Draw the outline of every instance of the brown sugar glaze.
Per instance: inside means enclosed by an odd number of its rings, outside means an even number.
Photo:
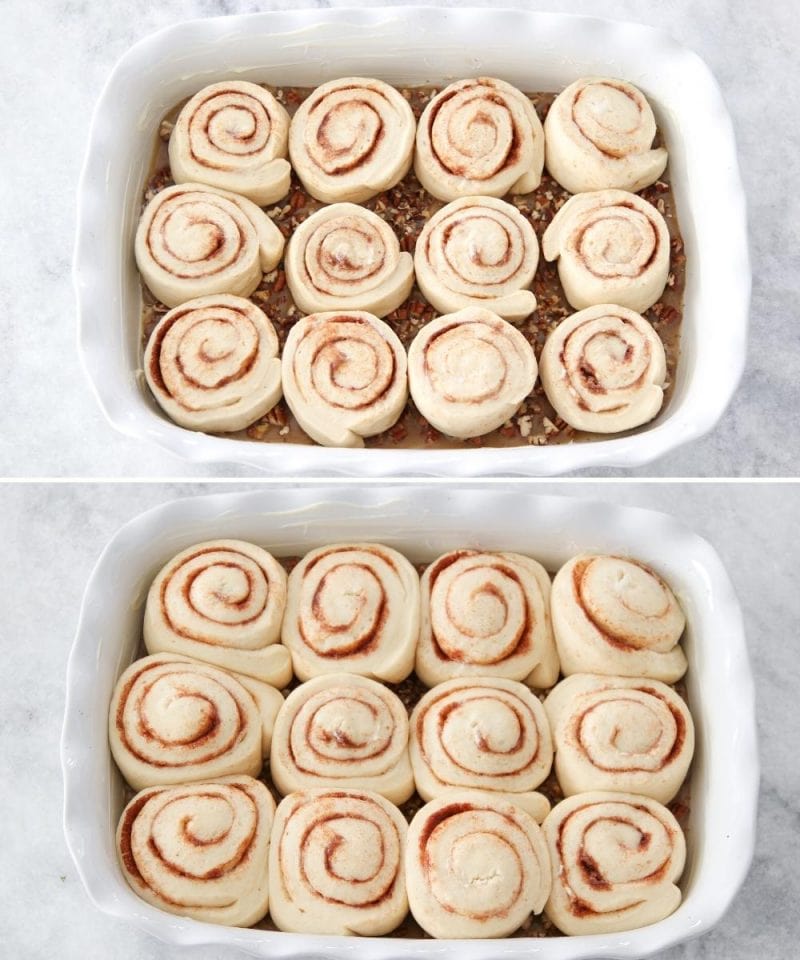
[[[558,418],[538,382],[515,416],[501,427],[482,437],[461,440],[441,435],[418,412],[410,399],[398,422],[388,430],[365,441],[367,448],[453,449],[557,444],[602,439],[606,436],[576,430]],[[671,239],[671,264],[668,284],[661,299],[645,314],[664,343],[667,361],[667,385],[661,415],[668,408],[679,358],[685,276],[685,256],[667,169],[665,177],[639,193],[664,215]],[[423,190],[412,170],[397,186],[363,203],[392,225],[403,250],[413,253],[416,240],[428,219],[445,204]],[[563,295],[555,263],[546,263],[541,255],[533,285],[538,309],[517,326],[533,346],[538,359],[548,333],[573,311]],[[274,324],[282,348],[292,324],[303,315],[291,300],[282,263],[266,276],[250,299],[263,309]],[[531,222],[539,241],[558,209],[571,196],[544,172],[540,186],[531,194],[504,197]],[[246,430],[221,435],[256,442],[313,444],[289,411],[284,399],[276,407]],[[265,209],[287,240],[298,224],[324,205],[306,193],[293,171],[289,195],[281,202]],[[415,284],[408,300],[385,318],[407,349],[420,327],[438,315]],[[167,156],[168,135],[183,103],[169,111],[160,126],[144,200],[172,183]],[[156,322],[168,310],[143,286],[143,349]],[[266,86],[292,115],[313,88]],[[418,120],[427,102],[441,87],[401,87]],[[529,97],[543,121],[556,94],[530,92]],[[649,428],[647,424],[628,433],[636,433]]]

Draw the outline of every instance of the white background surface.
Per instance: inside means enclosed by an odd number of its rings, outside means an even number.
[[[129,926],[100,914],[88,901],[72,866],[61,833],[61,780],[57,750],[63,711],[65,666],[85,582],[102,547],[120,525],[145,509],[175,497],[225,490],[222,484],[29,485],[0,487],[0,581],[4,586],[4,616],[0,644],[4,677],[0,689],[0,757],[4,784],[0,796],[0,957],[71,960],[182,958],[203,960],[234,955],[212,949],[187,951],[166,947]],[[671,511],[715,545],[730,573],[741,602],[757,688],[762,776],[758,842],[755,860],[745,886],[719,927],[703,939],[660,955],[663,960],[787,959],[797,955],[800,845],[800,770],[796,758],[800,732],[796,573],[800,560],[796,531],[800,521],[800,486],[758,485],[544,484],[536,489]],[[731,784],[731,803],[736,803],[736,783]]]
[[[300,4],[194,0],[155,4],[132,0],[76,3],[65,0],[5,0],[2,7],[4,58],[0,120],[4,134],[0,187],[6,222],[0,241],[3,350],[0,359],[0,476],[222,476],[249,473],[245,468],[188,465],[171,455],[117,433],[104,420],[77,361],[75,311],[70,272],[75,214],[75,193],[92,107],[114,62],[133,42],[151,31],[183,19],[286,6],[329,6],[322,0]],[[651,475],[745,476],[798,475],[800,462],[794,431],[800,370],[800,337],[797,332],[799,203],[797,189],[800,143],[794,94],[800,80],[800,30],[795,4],[787,0],[758,4],[740,0],[663,0],[657,3],[640,0],[542,0],[529,7],[642,21],[666,30],[706,59],[719,81],[734,120],[750,214],[754,285],[749,365],[741,388],[720,426],[708,438],[683,448],[639,472]]]

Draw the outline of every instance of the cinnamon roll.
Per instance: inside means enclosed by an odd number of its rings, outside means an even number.
[[[685,861],[685,838],[677,822],[668,809],[649,797],[625,793],[593,792],[579,794],[564,800],[553,809],[543,823],[552,869],[552,890],[545,909],[546,915],[557,928],[567,935],[578,935],[627,931],[654,923],[672,914],[681,902],[681,890],[675,885],[683,870]]]
[[[551,807],[543,794],[534,792],[550,772],[553,754],[548,718],[538,698],[523,684],[507,680],[476,677],[452,679],[439,684],[423,696],[411,714],[409,751],[417,790],[424,800],[431,800],[450,788],[471,788],[489,791],[522,807],[540,823]]]
[[[637,195],[620,190],[602,190],[571,197],[559,210],[545,231],[542,242],[543,255],[548,262],[558,259],[558,271],[567,301],[577,310],[594,305],[612,303],[643,313],[659,300],[668,281],[670,261],[670,239],[665,219],[654,206]]]
[[[371,543],[350,543],[329,546],[311,551],[293,569],[289,578],[286,616],[283,623],[282,641],[291,652],[295,672],[302,681],[323,674],[347,672],[397,684],[413,671],[415,649],[419,630],[419,578],[412,564],[401,554],[389,547]]]
[[[286,159],[290,118],[287,112],[271,93],[256,84],[244,81],[225,81],[207,86],[192,97],[180,112],[170,137],[169,148],[170,169],[175,183],[191,182],[207,184],[243,195],[261,207],[273,203],[286,195],[289,191],[291,168]]]
[[[410,105],[400,93],[388,84],[373,78],[347,77],[325,83],[315,89],[300,106],[292,119],[289,137],[289,149],[292,165],[307,191],[318,200],[328,204],[343,201],[362,202],[393,186],[403,178],[410,168],[414,146],[415,120]]]
[[[258,775],[269,750],[274,721],[284,698],[275,688],[248,677],[238,676],[188,658],[157,653],[136,661],[122,674],[113,692],[109,714],[109,738],[112,754],[123,776],[133,789],[201,781],[234,774]]]
[[[665,148],[651,149],[657,130],[652,109],[643,94],[631,84],[617,79],[589,77],[577,80],[558,95],[550,108],[544,124],[546,165],[549,172],[558,183],[571,193],[613,188],[630,191],[638,191],[655,182],[665,170],[668,155]]]
[[[146,284],[155,297],[172,308],[191,299],[223,293],[246,297],[261,283],[262,274],[276,267],[283,253],[284,239],[282,234],[260,207],[242,196],[202,184],[186,183],[169,187],[156,194],[144,209],[136,234],[135,251],[137,265]]]
[[[162,567],[148,591],[144,620],[144,642],[149,653],[165,652],[193,658],[282,687],[291,680],[291,658],[287,649],[278,643],[286,601],[287,574],[273,556],[258,546],[240,540],[219,540],[196,544],[180,552]]]
[[[520,807],[481,791],[451,790],[421,808],[410,823],[406,853],[406,870],[410,908],[414,917],[427,933],[436,938],[496,938],[510,935],[533,913],[540,914],[551,890],[550,863],[544,836],[538,824]]]
[[[643,794],[665,804],[676,795],[687,773],[694,751],[694,731],[692,719],[685,702],[669,687],[659,681],[634,678],[573,674],[562,681],[548,695],[544,707],[552,727],[556,751],[556,771],[564,796],[595,790],[601,790]]]
[[[563,675],[586,673],[654,679],[670,684],[681,678],[686,671],[687,661],[679,642],[685,626],[685,616],[672,590],[651,568],[636,560],[620,557],[597,555],[582,555],[572,559],[560,569],[554,580],[551,596],[551,610],[554,633]]]
[[[281,397],[281,375],[277,336],[271,322],[261,310],[249,300],[223,294],[188,301],[164,315],[151,334],[144,355],[144,372],[150,389],[159,405],[175,423],[192,430],[226,432],[244,429],[272,409]]]
[[[123,812],[117,832],[118,857],[125,879],[137,895],[148,903],[169,913],[217,924],[245,927],[255,924],[268,913],[268,855],[275,804],[265,784],[248,776],[231,776],[200,783],[146,789],[131,800]]]
[[[530,288],[537,267],[539,251],[535,233],[529,221],[512,205],[492,197],[465,197],[449,204],[437,212],[425,225],[416,244],[414,262],[417,282],[426,299],[438,310],[447,313],[469,306],[485,306],[506,320],[520,322],[536,309],[536,299]]]
[[[537,366],[533,349],[521,332],[490,310],[477,307],[468,307],[454,313],[441,316],[426,324],[415,337],[408,351],[408,369],[410,392],[419,411],[436,429],[447,435],[464,439],[484,435],[501,426],[517,411],[522,402],[531,392],[536,382]]]
[[[667,374],[665,349],[657,333],[645,318],[631,310],[612,304],[602,304],[578,312],[566,318],[548,336],[539,359],[541,382],[547,396],[559,416],[574,428],[597,433],[614,433],[634,428],[652,420],[662,408]]]
[[[316,442],[327,446],[360,447],[365,439],[391,427],[402,414],[408,395],[406,353],[400,340],[391,328],[377,317],[362,311],[314,313],[298,321],[290,331],[282,354],[282,376],[285,399],[302,429]]]
[[[281,794],[318,787],[344,788],[359,787],[377,792],[396,804],[404,803],[413,794],[414,784],[408,753],[408,718],[402,702],[387,688],[365,677],[346,674],[332,674],[314,678],[299,686],[288,696],[276,719],[270,757],[271,777]]]
[[[413,260],[409,253],[400,251],[399,241],[390,226],[374,212],[354,204],[338,203],[322,208],[302,222],[294,232],[288,246],[285,262],[286,278],[295,304],[304,312],[309,314],[328,310],[365,310],[381,318],[395,309],[409,296],[414,280]]]
[[[499,79],[482,77],[452,83],[431,99],[422,114],[417,131],[414,167],[418,179],[425,189],[440,200],[450,201],[461,197],[479,195],[500,197],[508,193],[529,193],[539,185],[544,163],[544,132],[532,102],[513,86]]]
[[[445,554],[428,566],[421,579],[421,626],[416,658],[416,673],[426,685],[431,686],[455,677],[499,677],[514,680],[525,680],[532,686],[545,688],[553,685],[558,677],[559,667],[551,628],[549,611],[550,581],[547,572],[534,559],[513,553],[493,553],[462,549]]]

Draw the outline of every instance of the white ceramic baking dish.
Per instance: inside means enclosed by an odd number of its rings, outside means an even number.
[[[105,548],[88,583],[68,670],[68,694],[62,744],[67,842],[88,893],[101,910],[129,920],[163,940],[174,944],[236,946],[258,957],[388,960],[437,956],[471,960],[513,960],[535,956],[556,960],[596,957],[641,957],[705,932],[721,918],[746,875],[754,844],[758,767],[752,683],[738,602],[719,557],[708,543],[667,515],[569,498],[539,496],[517,488],[512,491],[447,490],[439,486],[420,488],[270,490],[199,497],[173,502],[146,512],[123,527]],[[127,887],[117,863],[113,834],[123,805],[123,785],[107,745],[107,711],[113,684],[135,655],[141,632],[144,599],[151,579],[169,557],[193,542],[220,537],[248,538],[281,555],[295,555],[329,542],[367,539],[391,544],[419,562],[464,545],[529,553],[553,570],[578,551],[603,551],[634,555],[653,565],[676,588],[690,623],[683,645],[689,660],[688,691],[697,730],[683,903],[671,917],[649,927],[622,934],[563,938],[454,941],[308,936],[224,927],[171,916],[144,903]]]
[[[195,462],[237,462],[276,474],[444,475],[525,474],[546,476],[599,465],[636,467],[710,431],[730,401],[744,367],[750,282],[745,206],[731,123],[715,80],[700,58],[655,29],[600,19],[509,10],[395,7],[360,9],[305,9],[191,21],[161,31],[134,45],[117,64],[96,107],[81,183],[74,269],[80,320],[79,339],[83,362],[105,414],[115,427]],[[311,86],[345,74],[374,75],[396,84],[442,83],[467,76],[496,75],[526,90],[559,90],[578,77],[590,74],[620,76],[640,86],[652,101],[670,150],[670,170],[688,262],[682,346],[674,393],[656,423],[632,435],[564,446],[435,450],[357,450],[241,441],[190,432],[170,422],[151,398],[141,373],[140,288],[133,257],[133,236],[157,127],[167,109],[205,85],[231,76],[274,84]]]

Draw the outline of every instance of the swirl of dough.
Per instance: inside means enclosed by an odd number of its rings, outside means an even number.
[[[550,809],[546,798],[534,790],[549,774],[553,758],[552,741],[547,716],[538,698],[524,685],[515,681],[472,677],[458,678],[438,684],[421,698],[410,717],[410,756],[417,790],[425,800],[432,800],[450,787],[487,790],[521,806],[540,823]]]
[[[436,318],[424,326],[415,337],[408,351],[408,371],[410,391],[416,406],[429,423],[444,434],[463,439],[484,435],[501,426],[514,414],[535,385],[538,370],[533,348],[520,331],[488,309],[469,307]]]
[[[287,112],[271,93],[256,84],[244,81],[227,81],[206,86],[190,99],[178,116],[169,141],[169,159],[172,176],[176,183],[192,182],[206,184],[237,193],[262,206],[276,202],[289,192],[291,168],[286,159],[290,119]]]
[[[273,556],[258,546],[240,540],[220,540],[200,543],[183,550],[165,564],[154,580],[148,593],[144,619],[144,642],[149,653],[167,653],[190,657],[282,687],[291,680],[291,658],[287,649],[278,643],[286,601],[287,574]]]
[[[191,659],[167,654],[155,654],[135,661],[121,676],[114,689],[109,710],[109,737],[112,754],[125,779],[134,790],[192,782],[236,774],[257,775],[269,750],[274,722],[284,699],[274,687],[248,677],[235,675]]]
[[[462,549],[448,552],[428,566],[421,579],[421,627],[416,659],[416,674],[429,687],[455,677],[495,677],[526,681],[530,686],[548,688],[557,681],[559,665],[550,622],[550,579],[543,567],[532,558],[512,553],[493,553]]]
[[[286,615],[283,622],[282,641],[291,652],[296,675],[303,681],[322,674],[348,672],[392,683],[405,679],[413,670],[420,615],[419,576],[411,563],[393,548],[373,543],[346,543],[319,548],[305,555],[289,575]]]
[[[327,446],[360,447],[365,439],[391,427],[401,415],[408,397],[407,357],[401,341],[388,325],[374,315],[360,311],[314,313],[298,321],[290,331],[282,354],[282,377],[285,399],[302,429],[316,442]]]
[[[682,873],[685,861],[685,838],[676,820],[667,808],[651,798],[640,795],[597,791],[572,796],[557,804],[544,821],[543,828],[549,850],[552,873],[552,889],[544,912],[559,930],[568,935],[620,932],[635,929],[657,922],[673,913],[681,901],[681,890],[674,884]]]
[[[341,673],[319,676],[300,685],[288,696],[275,721],[270,760],[271,777],[281,794],[318,787],[347,788],[358,786],[377,792],[396,804],[404,803],[414,791],[413,775],[408,754],[408,716],[400,699],[386,687],[365,677]]]
[[[408,825],[399,810],[377,793],[366,790],[330,790],[318,789],[292,793],[279,804],[275,819],[269,863],[271,917],[278,929],[290,933],[376,936],[391,932],[402,922],[408,910],[403,857]]]
[[[563,320],[548,337],[539,359],[541,382],[547,396],[557,413],[574,428],[597,433],[614,433],[634,428],[652,420],[662,408],[667,371],[665,351],[661,340],[649,322],[637,312],[612,304],[601,304],[580,311]]]
[[[637,195],[619,190],[603,190],[573,196],[561,207],[545,231],[542,242],[543,255],[548,262],[558,259],[558,271],[567,301],[577,310],[599,304],[614,303],[642,313],[659,300],[668,281],[670,261],[670,239],[665,219],[654,206]]]
[[[149,387],[159,405],[175,423],[192,430],[228,432],[244,429],[272,409],[281,397],[281,375],[277,336],[269,319],[254,303],[242,298],[221,294],[188,301],[164,315],[151,334],[144,355],[144,371]]]
[[[505,319],[514,322],[523,321],[536,307],[536,299],[530,289],[538,262],[539,250],[535,233],[529,221],[512,205],[492,197],[465,197],[447,205],[436,213],[423,228],[415,248],[414,265],[418,284],[425,297],[438,310],[447,313],[469,306],[485,306]]]
[[[572,194],[612,188],[636,192],[655,182],[664,171],[669,157],[665,148],[651,149],[656,133],[656,122],[648,101],[636,87],[624,81],[606,78],[583,78],[574,82],[558,95],[551,106],[544,123],[546,164],[548,171],[559,184]]]
[[[539,185],[544,163],[544,132],[532,102],[515,87],[499,79],[481,77],[458,81],[448,86],[431,99],[422,114],[417,131],[414,167],[418,179],[425,189],[440,200],[449,201],[462,197],[478,195],[500,197],[508,193],[530,193]]]
[[[329,310],[365,310],[381,318],[398,307],[409,296],[414,280],[414,269],[411,254],[401,251],[396,235],[388,224],[374,212],[354,204],[338,203],[320,209],[300,224],[294,232],[288,246],[285,262],[286,278],[295,304],[304,312],[309,314]]]
[[[325,83],[315,89],[300,106],[292,119],[289,136],[289,149],[292,165],[307,191],[318,200],[328,204],[343,201],[362,202],[397,184],[410,169],[414,147],[415,121],[410,105],[398,91],[382,81],[370,78],[348,77]]]
[[[406,852],[406,870],[410,908],[414,917],[427,933],[436,938],[496,938],[510,935],[533,913],[541,913],[551,889],[550,861],[544,836],[536,821],[517,805],[481,791],[467,790],[449,790],[420,809],[410,824]]]
[[[672,689],[659,681],[634,678],[573,674],[562,681],[548,695],[544,707],[551,724],[556,751],[556,770],[559,783],[565,796],[596,790],[643,794],[665,804],[676,795],[687,773],[694,751],[694,727],[687,705]]]
[[[551,616],[562,672],[565,676],[582,673],[654,679],[673,684],[685,674],[687,661],[679,642],[685,626],[685,616],[672,590],[650,567],[633,559],[600,555],[581,555],[567,562],[555,576],[551,594]]]
[[[265,784],[248,776],[232,776],[201,783],[148,789],[138,794],[125,806],[117,832],[118,858],[128,885],[146,902],[169,913],[211,923],[244,927],[254,925],[266,915],[268,907],[268,855],[275,804]]]
[[[282,234],[260,207],[242,196],[202,184],[187,183],[166,188],[155,195],[143,211],[136,234],[135,253],[138,268],[147,286],[155,297],[171,308],[192,299],[223,293],[247,297],[258,287],[264,273],[276,267],[283,253],[284,239]]]

